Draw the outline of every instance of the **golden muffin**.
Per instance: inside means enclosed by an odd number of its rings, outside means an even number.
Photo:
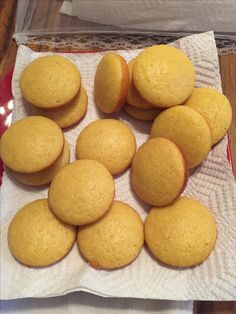
[[[149,109],[155,107],[155,106],[146,101],[139,93],[136,88],[133,81],[133,66],[135,59],[133,59],[128,63],[129,75],[129,86],[128,90],[127,99],[126,98],[127,103],[133,106],[134,107],[141,109]]]
[[[32,173],[40,171],[52,165],[58,158],[61,154],[64,146],[64,136],[59,126],[53,121],[47,118],[39,116],[35,116],[33,117],[27,117],[17,121],[10,126],[4,133],[2,136],[0,144],[0,153],[4,163],[11,169],[18,172],[28,173]]]
[[[136,150],[136,142],[135,137],[131,129],[122,122],[114,119],[101,119],[103,120],[98,120],[91,123],[81,132],[77,140],[77,147],[76,145],[77,157],[79,159],[93,159],[98,161],[102,163],[109,170],[111,174],[115,175],[121,172],[127,168],[130,164],[133,158],[134,154]]]
[[[49,204],[50,208],[59,219],[64,222],[73,225],[82,225],[95,221],[105,214],[109,209],[114,198],[115,190],[114,182],[112,177],[108,170],[100,163],[97,160],[82,160],[76,161],[66,166],[61,170],[57,174],[53,179],[50,186],[48,194]]]
[[[157,137],[158,138],[151,139],[144,143],[137,151],[132,162],[131,171],[131,185],[134,192],[146,203],[157,206],[163,206],[170,203],[181,194],[187,184],[188,176],[188,167],[185,159],[180,149],[171,141],[165,138]]]
[[[110,210],[99,220],[91,224],[78,228],[77,241],[80,252],[92,267],[106,269],[116,269],[130,264],[139,254],[143,245],[144,239],[143,224],[137,212],[130,206],[122,202],[114,201]]]
[[[80,72],[76,65],[67,58],[57,55],[51,55],[38,58],[26,66],[21,75],[19,84],[23,97],[30,103],[36,106],[46,108],[54,108],[66,104],[72,99],[73,99],[80,89],[81,81]]]
[[[62,153],[54,164],[44,170],[34,173],[22,173],[14,171],[13,170],[9,169],[12,176],[20,182],[27,185],[36,186],[44,185],[50,183],[53,178],[62,168],[68,164],[69,164],[70,158],[70,149],[68,144],[66,140],[64,146]]]
[[[230,103],[225,95],[218,91],[212,88],[206,87],[201,88],[194,88],[194,89],[191,95],[184,104],[185,105],[190,107],[196,110],[202,114],[207,121],[211,129],[212,135],[213,144],[215,144],[222,139],[225,135],[230,126],[232,118],[232,109]]]
[[[165,45],[158,45],[150,47],[144,49],[135,60],[133,67],[133,78],[134,84],[141,96],[148,101],[148,102],[157,106],[166,108],[181,104],[189,97],[193,89],[195,82],[195,72],[193,64],[187,56],[179,49]]]
[[[168,206],[164,207],[152,208],[147,217],[145,223],[145,240],[149,249],[155,257],[165,264],[177,267],[184,267],[197,265],[207,259],[214,247],[217,237],[217,228],[215,220],[209,209],[199,202],[193,199],[186,197],[180,197]]]
[[[128,104],[125,104],[124,109],[125,112],[133,118],[139,120],[146,121],[150,121],[154,120],[157,116],[162,110],[158,108],[146,109],[140,109],[132,106]]]
[[[47,199],[41,199],[29,203],[19,210],[10,223],[8,230],[8,242],[9,248],[14,257],[21,263],[28,266],[41,267],[50,265],[62,259],[70,250],[75,240],[76,235],[76,231],[75,227],[65,224],[56,218],[53,213],[49,210]]]
[[[211,148],[212,144],[212,136],[210,128],[207,122],[204,117],[200,113],[193,109],[189,107],[185,106],[177,106],[166,110],[157,116],[152,126],[150,135],[152,138],[161,136],[169,139],[176,143],[186,155],[190,168],[198,166],[207,156]]]
[[[70,101],[66,104],[57,108],[50,109],[35,107],[37,106],[31,106],[31,107],[33,114],[47,117],[54,121],[62,128],[66,128],[71,126],[78,122],[81,118],[82,119],[85,114],[87,110],[88,100],[87,94],[85,89],[82,85],[79,92],[71,101]]]
[[[118,111],[123,106],[126,99],[128,90],[129,78],[128,67],[125,60],[117,54],[113,52],[109,52],[102,58],[97,68],[94,81],[94,94],[95,102],[99,109],[105,113],[112,113]]]

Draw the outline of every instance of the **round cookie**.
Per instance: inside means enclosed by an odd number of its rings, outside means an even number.
[[[92,267],[106,269],[116,269],[130,264],[139,254],[142,248],[144,240],[143,228],[143,224],[137,212],[130,206],[122,202],[114,201],[110,210],[99,220],[90,225],[84,226],[78,229],[77,237],[77,241],[80,252]]]
[[[64,144],[64,136],[59,126],[53,121],[47,118],[39,116],[32,117],[27,117],[17,121],[8,128],[2,136],[0,144],[0,149],[1,157],[6,165],[14,171],[26,173],[32,173],[40,171],[50,166],[55,162],[62,152]]]
[[[150,139],[141,146],[137,151],[132,162],[131,173],[131,186],[135,193],[146,203],[157,206],[163,206],[170,203],[181,194],[187,184],[188,176],[188,167],[185,159],[180,149],[171,141],[165,138],[157,137],[159,138]]]
[[[127,99],[126,98],[127,103],[133,106],[134,107],[142,109],[149,109],[154,107],[154,105],[153,105],[148,102],[140,95],[135,86],[133,82],[133,66],[135,59],[133,59],[128,63],[129,77],[129,86],[128,90]]]
[[[94,160],[78,160],[66,166],[61,170],[57,174],[53,179],[49,189],[48,197],[49,199],[49,206],[58,218],[64,222],[73,225],[82,225],[95,221],[105,214],[109,209],[113,200],[115,192],[115,188],[113,178],[107,169],[100,163]]]
[[[190,107],[196,110],[202,114],[207,121],[210,127],[212,133],[213,143],[214,144],[221,140],[225,135],[230,125],[232,118],[232,109],[230,103],[225,95],[218,91],[212,88],[204,87],[202,88],[194,88],[194,89],[191,95],[184,104],[185,105]]]
[[[217,228],[215,220],[209,209],[196,200],[186,197],[181,197],[168,206],[164,207],[152,208],[147,217],[145,223],[145,240],[152,254],[163,263],[176,267],[186,267],[196,265],[207,259],[214,247],[217,237]]]
[[[78,122],[85,114],[87,110],[88,100],[87,94],[85,89],[82,85],[81,88],[79,92],[71,101],[64,105],[57,108],[51,109],[40,108],[35,106],[31,107],[33,114],[43,116],[48,118],[54,121],[62,128],[66,128],[71,126]]]
[[[76,148],[77,154],[78,159],[93,159],[98,161],[104,164],[111,174],[115,175],[121,172],[127,168],[131,162],[135,153],[136,149],[136,142],[135,137],[132,131],[124,123],[114,119],[102,119],[91,123],[81,132],[77,140],[77,144]]]
[[[166,108],[181,104],[190,96],[195,83],[195,71],[192,63],[184,53],[178,49],[167,45],[157,45],[155,46],[149,47],[143,50],[135,60],[133,68],[133,79],[135,86],[142,97],[152,104],[157,106]]]
[[[98,107],[105,113],[112,113],[117,111],[123,106],[126,99],[128,90],[129,78],[128,67],[125,60],[117,54],[113,52],[109,52],[103,57],[98,66],[96,71],[94,83],[94,92],[95,102]]]
[[[155,119],[156,117],[162,110],[158,108],[146,109],[140,109],[132,106],[128,104],[125,104],[124,109],[124,111],[130,115],[132,117],[139,120],[147,121],[151,121]]]
[[[156,137],[161,136],[169,139],[176,143],[186,155],[190,168],[198,166],[207,156],[211,148],[212,144],[212,136],[211,131],[207,122],[203,116],[198,112],[190,107],[184,106],[177,106],[164,111],[155,119],[151,129],[150,137]]]
[[[42,171],[34,173],[20,173],[9,169],[12,176],[20,182],[27,185],[36,186],[44,185],[50,183],[53,177],[65,166],[69,163],[70,159],[70,149],[68,144],[65,140],[63,151],[61,155],[54,164]]]
[[[23,97],[30,103],[38,107],[49,108],[57,107],[63,105],[71,100],[79,91],[81,83],[81,79],[79,70],[76,65],[66,58],[58,55],[51,56],[46,56],[38,58],[26,66],[20,78],[19,84]]]
[[[8,242],[9,248],[14,257],[21,263],[28,266],[41,267],[50,265],[62,259],[70,250],[76,238],[76,228],[65,224],[58,220],[49,209],[47,199],[41,199],[29,203],[19,210],[10,223],[8,230]]]

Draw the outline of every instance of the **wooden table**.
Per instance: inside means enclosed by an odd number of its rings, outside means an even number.
[[[16,43],[12,40],[12,36],[14,29],[16,14],[16,8],[17,0],[0,0],[0,64],[1,62],[0,71],[0,80],[14,64],[16,56],[17,48]],[[236,54],[229,54],[227,55],[219,56],[221,76],[222,80],[223,90],[225,94],[229,99],[231,103],[233,111],[233,119],[229,133],[230,137],[233,162],[234,168],[236,172]],[[231,314],[236,313],[236,302],[194,302],[194,314]],[[36,51],[50,51],[49,47],[45,46],[40,46],[32,45],[29,47]],[[60,52],[60,49],[53,50]]]

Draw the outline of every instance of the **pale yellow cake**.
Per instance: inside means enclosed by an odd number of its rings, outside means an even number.
[[[230,103],[225,95],[215,89],[207,87],[201,88],[194,88],[194,89],[191,95],[184,104],[185,105],[190,107],[196,110],[202,114],[207,121],[210,127],[212,134],[213,145],[214,144],[221,140],[225,135],[230,126],[232,118],[232,109]]]
[[[0,143],[0,153],[4,163],[11,169],[18,172],[28,173],[32,173],[40,171],[52,165],[58,158],[61,154],[64,146],[64,136],[59,126],[53,121],[47,118],[39,116],[35,116],[31,117],[27,117],[17,121],[8,128],[2,136]]]
[[[190,96],[195,83],[195,72],[193,64],[187,56],[179,49],[165,45],[158,45],[150,47],[144,49],[135,60],[133,67],[133,78],[134,84],[141,96],[149,102],[157,106],[166,108],[181,104]]]
[[[137,151],[132,162],[131,171],[131,185],[134,192],[145,202],[151,205],[159,206],[163,206],[170,203],[181,194],[185,187],[188,179],[188,167],[185,159],[180,149],[171,141],[165,138],[157,137],[158,138],[150,139],[141,146]]]
[[[106,269],[116,269],[130,264],[139,254],[143,245],[144,239],[143,224],[137,212],[130,206],[122,202],[114,201],[110,210],[99,220],[91,224],[78,228],[77,239],[78,245],[80,252],[92,267]]]
[[[9,248],[14,257],[21,263],[30,266],[39,267],[48,266],[62,259],[70,250],[76,238],[76,231],[75,227],[65,224],[56,218],[49,208],[48,205],[47,199],[41,199],[29,203],[19,210],[10,223],[8,230],[8,242]]]
[[[158,108],[146,109],[140,109],[135,107],[128,104],[125,104],[124,109],[125,112],[129,114],[132,118],[139,120],[146,121],[153,121],[162,110]]]
[[[205,118],[197,111],[189,107],[185,106],[178,106],[171,108],[164,111],[155,119],[151,129],[150,135],[152,138],[160,136],[170,139],[178,145],[186,155],[190,168],[198,166],[207,156],[211,148],[212,144],[212,136],[210,128]]]
[[[130,164],[133,158],[134,154],[136,150],[136,142],[135,137],[131,129],[122,122],[114,119],[102,119],[91,123],[81,132],[77,140],[77,144],[76,149],[78,159],[93,159],[98,161],[104,164],[111,174],[115,175],[125,170]]]
[[[66,104],[57,108],[50,109],[35,107],[37,106],[31,106],[31,107],[33,114],[47,117],[51,119],[57,123],[61,128],[65,128],[69,127],[73,125],[83,118],[87,110],[88,100],[87,94],[85,89],[82,85],[79,92],[71,101],[70,101]]]
[[[105,214],[109,209],[114,198],[115,190],[114,182],[111,175],[104,165],[97,161],[85,159],[76,161],[66,166],[61,170],[57,174],[53,179],[50,186],[48,194],[49,204],[50,207],[54,213],[61,221],[74,225],[82,225],[95,221]]]
[[[102,58],[98,65],[95,76],[94,83],[94,94],[95,102],[99,109],[105,113],[112,113],[118,111],[124,104],[127,96],[129,80],[129,76],[128,67],[125,60],[117,54],[113,52],[109,52]]]
[[[26,66],[22,73],[19,81],[19,85],[23,96],[28,102],[38,107],[49,108],[57,107],[63,105],[71,100],[79,92],[81,81],[80,72],[76,65],[67,58],[56,55],[46,56],[38,58]]]
[[[207,259],[214,247],[217,237],[217,227],[214,217],[207,207],[195,200],[187,197],[181,197],[166,207],[152,208],[147,217],[145,223],[145,240],[149,249],[155,257],[165,264],[177,267],[184,267],[197,265]]]
[[[133,59],[128,63],[129,75],[129,87],[126,102],[134,107],[142,109],[149,109],[155,107],[155,106],[146,101],[140,94],[137,90],[134,84],[133,79],[133,66],[135,59]]]
[[[44,170],[34,173],[22,173],[14,171],[9,169],[12,176],[20,182],[26,184],[26,185],[37,186],[44,185],[50,183],[54,176],[65,166],[69,163],[70,159],[70,149],[68,144],[66,140],[64,146],[62,153],[59,157],[54,164]]]

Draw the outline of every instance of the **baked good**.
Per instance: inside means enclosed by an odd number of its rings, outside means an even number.
[[[46,108],[54,108],[63,105],[71,100],[79,91],[81,83],[81,79],[79,70],[76,65],[67,58],[57,55],[53,55],[51,56],[46,56],[38,58],[26,66],[22,73],[19,81],[19,85],[23,96],[28,102],[36,106]]]
[[[49,205],[52,210],[57,217],[64,222],[73,225],[82,225],[95,221],[105,214],[109,209],[113,200],[115,192],[115,188],[113,179],[107,168],[97,161],[84,159],[86,160],[82,160],[76,161],[66,166],[61,170],[57,174],[53,179],[50,186],[48,195]]]
[[[197,265],[207,259],[214,247],[217,237],[217,228],[215,220],[209,209],[199,202],[193,199],[186,197],[181,197],[166,207],[152,208],[147,217],[145,223],[145,240],[150,250],[155,257],[165,264],[177,267],[184,267]]]
[[[64,146],[64,137],[62,132],[58,125],[53,121],[47,118],[38,116],[27,117],[17,121],[10,126],[4,133],[2,136],[0,144],[0,151],[1,157],[6,165],[14,171],[26,173],[32,173],[40,171],[52,165],[61,154]]]
[[[68,144],[66,140],[64,146],[62,153],[53,165],[41,171],[34,173],[22,173],[14,171],[10,169],[9,169],[12,176],[20,182],[24,184],[34,186],[38,186],[50,183],[53,177],[65,166],[69,163],[70,159],[70,149]]]
[[[112,113],[118,111],[123,106],[126,99],[128,90],[129,78],[128,67],[125,60],[117,54],[113,52],[109,52],[102,58],[98,65],[95,76],[94,83],[94,92],[95,102],[99,109],[105,113]]]
[[[163,206],[170,203],[181,194],[185,187],[188,179],[188,167],[185,159],[180,149],[171,141],[164,138],[159,137],[150,139],[141,146],[137,151],[132,162],[131,171],[131,186],[135,193],[146,203],[157,206]]]
[[[204,87],[200,88],[194,88],[194,89],[191,95],[184,104],[185,105],[190,107],[196,110],[202,114],[207,121],[211,129],[212,137],[213,144],[215,144],[223,138],[229,128],[232,118],[232,109],[230,103],[225,95],[215,89],[208,87]]]
[[[70,250],[75,240],[76,234],[76,228],[65,224],[56,218],[49,209],[47,199],[41,199],[32,202],[26,205],[17,212],[10,224],[8,230],[8,242],[9,248],[14,257],[21,263],[28,266],[41,267],[50,265],[62,259]]]
[[[133,133],[128,126],[126,126],[123,122],[113,119],[101,119],[103,120],[98,120],[91,123],[81,132],[77,140],[77,144],[76,149],[78,159],[93,159],[98,161],[104,164],[111,174],[115,175],[123,171],[128,167],[131,162],[133,157],[136,150],[136,142],[135,137]]]
[[[135,107],[128,104],[125,104],[124,109],[125,112],[129,114],[132,118],[145,121],[151,121],[155,119],[156,117],[162,110],[158,108],[146,109],[140,109]]]
[[[184,106],[177,106],[164,111],[158,115],[153,124],[151,130],[150,136],[152,137],[161,136],[169,139],[176,143],[186,155],[190,168],[198,166],[207,156],[211,148],[212,144],[212,136],[210,128],[207,122],[203,116],[198,112],[190,107]]]
[[[87,94],[85,89],[82,85],[79,92],[71,101],[70,101],[66,104],[57,108],[52,109],[40,108],[35,106],[31,106],[32,111],[34,115],[37,115],[44,116],[51,119],[57,123],[61,128],[66,128],[71,126],[78,122],[81,118],[82,119],[85,114],[87,110],[88,100]]]
[[[166,108],[181,104],[190,96],[195,83],[195,71],[192,63],[186,55],[180,49],[165,45],[158,45],[150,47],[144,49],[135,60],[133,67],[133,78],[134,84],[141,96],[149,102],[157,106]]]
[[[126,98],[127,103],[133,106],[134,107],[142,109],[149,109],[155,107],[155,106],[146,101],[139,93],[136,88],[133,81],[133,66],[135,59],[133,59],[128,63],[129,77],[129,86],[128,90],[127,99]]]
[[[133,261],[139,254],[143,245],[144,239],[143,228],[143,224],[137,212],[130,206],[122,202],[114,201],[109,211],[99,220],[91,224],[78,228],[77,241],[80,252],[92,267],[107,269],[116,269],[127,265]]]

